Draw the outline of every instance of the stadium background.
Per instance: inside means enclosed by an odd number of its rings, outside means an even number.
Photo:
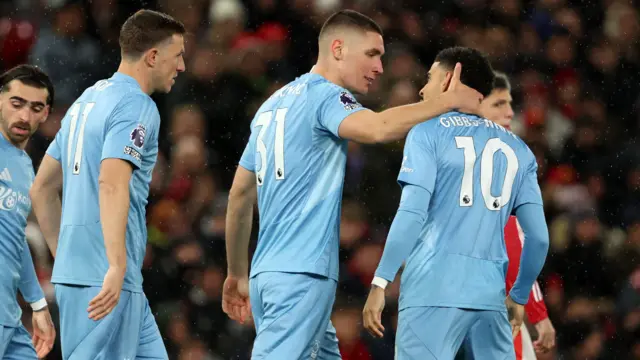
[[[221,311],[220,298],[224,272],[224,221],[227,191],[248,134],[250,118],[261,102],[278,87],[310,69],[317,53],[316,37],[320,26],[330,12],[341,7],[357,9],[373,17],[384,29],[386,42],[385,73],[361,103],[377,110],[418,100],[417,94],[435,54],[444,47],[457,44],[479,48],[488,54],[495,68],[506,72],[512,78],[515,110],[514,130],[526,140],[537,156],[551,239],[549,256],[540,279],[553,323],[558,333],[558,348],[545,359],[640,359],[640,145],[637,141],[640,119],[640,26],[637,0],[446,0],[440,1],[350,0],[91,0],[0,0],[0,67],[5,69],[26,61],[40,66],[52,77],[57,91],[54,111],[28,145],[36,168],[66,109],[85,88],[115,72],[119,59],[116,35],[124,19],[142,6],[162,10],[182,20],[189,30],[186,56],[187,72],[179,77],[170,95],[154,96],[162,116],[161,152],[154,175],[148,212],[149,240],[144,269],[145,289],[173,360],[249,359],[254,325],[232,323]],[[401,142],[382,146],[362,146],[350,143],[340,239],[341,277],[333,318],[345,360],[393,359],[396,286],[389,290],[385,340],[374,341],[362,332],[360,312],[398,202],[399,188],[394,181],[401,162]],[[34,222],[28,232],[39,276],[51,304],[54,300],[50,277],[52,260]],[[60,359],[58,348],[47,358]]]

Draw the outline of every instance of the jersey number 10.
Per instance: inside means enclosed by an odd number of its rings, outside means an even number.
[[[72,166],[71,159],[72,161],[72,151],[78,119],[81,113],[81,121],[75,146],[75,151],[73,157],[73,161],[72,174],[77,175],[80,173],[80,168],[81,166],[85,127],[88,116],[95,105],[95,102],[90,102],[83,105],[82,103],[75,103],[70,110],[69,115],[71,117],[71,121],[69,131],[69,137],[67,147],[67,167]],[[82,112],[80,111],[82,107]]]
[[[508,203],[510,199],[515,178],[519,166],[518,159],[513,149],[499,138],[493,138],[488,140],[482,152],[480,172],[481,192],[487,209],[494,211],[498,211]],[[473,190],[474,181],[473,176],[475,164],[477,157],[474,142],[472,137],[455,137],[456,144],[458,149],[463,149],[464,159],[464,170],[460,192],[459,203],[460,207],[468,207],[472,206],[474,197]],[[494,197],[491,193],[491,189],[493,180],[494,166],[494,155],[499,150],[506,156],[507,164],[506,174],[500,196]]]
[[[288,108],[280,108],[275,111],[275,116],[276,126],[274,146],[275,174],[276,180],[283,180],[285,177],[284,158],[284,131],[285,119]],[[273,111],[269,111],[260,114],[257,119],[254,126],[256,127],[260,127],[256,140],[256,150],[260,157],[260,169],[256,171],[257,185],[261,186],[264,181],[266,172],[267,152],[266,146],[263,139],[266,132],[273,118]]]

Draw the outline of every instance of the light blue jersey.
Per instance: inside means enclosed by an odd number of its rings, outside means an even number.
[[[2,326],[11,327],[17,327],[21,325],[21,310],[17,301],[17,291],[21,292],[26,301],[31,303],[43,299],[44,295],[38,281],[25,235],[27,219],[31,211],[31,202],[29,196],[29,190],[35,177],[32,162],[26,153],[9,142],[4,136],[0,133],[0,263],[2,267],[0,274],[0,331]]]
[[[407,138],[402,166],[398,179],[401,185],[415,185],[427,190],[431,195],[426,218],[418,241],[407,260],[401,281],[400,309],[430,306],[505,311],[505,282],[508,260],[502,231],[512,210],[523,204],[543,204],[537,180],[537,166],[535,157],[523,141],[506,129],[483,118],[456,112],[451,112],[412,128]]]
[[[134,169],[130,183],[130,206],[126,230],[127,265],[123,289],[134,292],[142,292],[141,266],[144,258],[147,238],[145,211],[153,167],[157,159],[160,117],[156,106],[152,99],[142,91],[135,79],[119,72],[107,80],[102,80],[86,90],[71,107],[63,119],[61,128],[46,153],[59,161],[63,169],[63,189],[61,226],[56,258],[52,279],[52,283],[91,286],[101,286],[108,264],[100,220],[98,179],[102,160],[110,158],[122,159],[131,163]]]
[[[320,75],[309,73],[298,78],[275,93],[261,106],[251,124],[251,135],[239,165],[256,174],[260,225],[258,245],[252,261],[251,276],[270,271],[315,274],[337,280],[338,273],[339,226],[342,193],[347,155],[347,141],[338,137],[338,127],[347,116],[364,109],[347,90],[328,81]]]

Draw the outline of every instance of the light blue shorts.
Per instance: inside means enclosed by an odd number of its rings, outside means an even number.
[[[100,320],[96,321],[89,319],[87,310],[90,302],[100,291],[101,287],[64,285],[56,284],[55,291],[60,313],[60,332],[62,353],[65,360],[134,360],[138,359],[159,360],[167,360],[168,356],[159,330],[144,293],[135,293],[127,291],[121,291],[119,302],[112,312]]]
[[[252,360],[295,360],[299,359],[326,360],[341,359],[335,329],[330,321],[337,283],[333,279],[311,274],[273,272],[263,272],[250,279],[250,296],[253,316],[257,333],[252,352]]]
[[[0,326],[0,359],[7,360],[38,360],[37,355],[31,340],[31,336],[25,328],[21,325],[18,327],[10,327]]]
[[[438,307],[414,307],[401,310],[398,319],[398,329],[396,339],[396,360],[411,360],[415,359],[428,360],[453,360],[464,342],[467,358],[494,360],[515,360],[515,355],[511,330],[506,311],[473,310],[469,309]]]

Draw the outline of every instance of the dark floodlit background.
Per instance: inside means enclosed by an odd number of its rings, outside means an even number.
[[[361,103],[376,110],[415,101],[433,57],[442,48],[456,44],[477,47],[489,55],[495,68],[505,72],[512,78],[516,115],[513,128],[537,154],[551,240],[550,254],[540,279],[559,341],[557,351],[545,359],[640,359],[640,146],[639,142],[640,36],[638,1],[626,0],[239,0],[75,0],[0,0],[0,69],[26,62],[41,66],[53,79],[57,92],[55,110],[28,146],[36,167],[60,125],[60,119],[74,99],[97,80],[111,76],[119,64],[118,31],[125,18],[141,7],[163,10],[184,22],[189,31],[186,59],[187,72],[179,76],[171,94],[154,97],[162,114],[161,152],[154,175],[148,209],[149,239],[144,267],[145,289],[173,360],[248,359],[254,334],[253,324],[241,325],[230,321],[221,310],[220,299],[225,267],[224,243],[226,196],[255,110],[274,90],[311,68],[317,52],[316,37],[321,23],[335,9],[352,8],[370,15],[384,28],[386,44],[385,73]],[[397,286],[389,290],[385,340],[377,341],[362,333],[360,312],[398,202],[399,188],[394,181],[401,162],[402,142],[381,146],[351,144],[349,150],[341,230],[341,279],[333,318],[345,360],[392,359]],[[35,222],[30,223],[29,237],[43,288],[54,303],[50,277],[52,261]],[[57,348],[48,359],[61,359]]]

